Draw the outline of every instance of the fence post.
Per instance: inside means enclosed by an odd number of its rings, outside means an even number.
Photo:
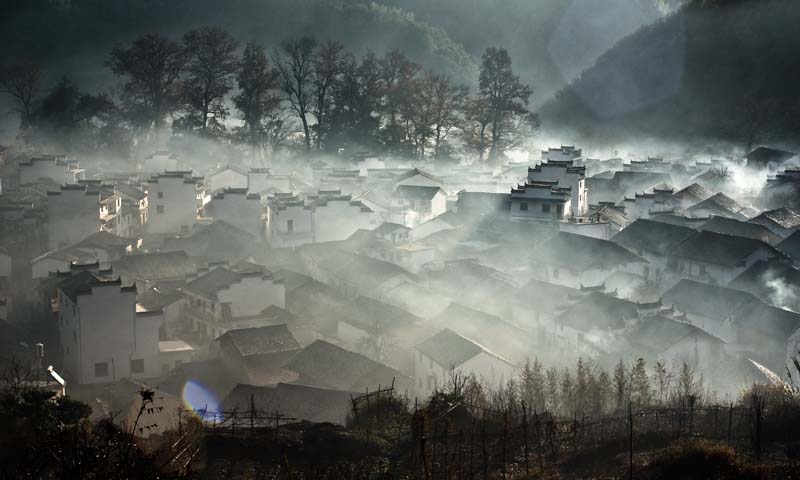
[[[254,403],[254,394],[251,393],[250,397],[250,408],[250,432],[251,436],[253,435],[254,431],[255,410]]]
[[[528,452],[528,446],[527,423],[527,408],[523,399],[522,404],[522,414],[523,442],[524,456],[525,466],[526,478],[530,477],[529,459]]]
[[[486,411],[484,408],[483,412],[482,425],[482,459],[483,479],[488,480],[488,467],[487,462],[486,439]]]
[[[471,423],[470,438],[469,443],[470,441],[469,452],[469,474],[468,479],[473,480],[474,471],[473,467],[474,449],[475,418],[474,414]]]
[[[633,421],[632,404],[629,400],[629,410],[628,414],[629,420],[629,476],[628,474],[629,480],[632,480],[633,476],[633,434],[634,430]]]
[[[504,412],[503,428],[502,447],[502,478],[505,480],[506,478],[506,460],[507,442],[508,420],[508,411],[507,408]]]
[[[728,445],[731,446],[731,442],[732,440],[731,436],[732,430],[732,423],[733,407],[733,403],[730,403],[728,419],[727,440]]]

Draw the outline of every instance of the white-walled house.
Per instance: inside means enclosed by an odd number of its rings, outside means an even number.
[[[447,196],[442,188],[435,186],[429,186],[407,185],[403,184],[395,188],[395,202],[396,206],[400,212],[400,218],[396,220],[402,220],[402,223],[412,228],[418,225],[426,222],[444,213],[447,209]]]
[[[82,172],[77,161],[70,161],[66,156],[60,155],[53,155],[34,158],[32,158],[27,161],[23,161],[18,164],[19,180],[19,185],[26,185],[48,181],[58,184],[76,184],[81,177]]]
[[[244,168],[231,164],[227,164],[216,169],[205,177],[210,191],[212,195],[220,191],[227,189],[243,189],[247,190],[249,186],[249,180],[248,171]]]
[[[528,169],[528,184],[538,184],[551,182],[555,182],[555,187],[562,189],[569,188],[571,205],[570,214],[576,216],[582,216],[586,214],[589,208],[588,193],[585,176],[585,167],[575,165],[573,160],[550,160]]]
[[[259,266],[251,265],[252,268],[234,270],[226,267],[219,267],[188,283],[184,289],[186,296],[185,309],[186,317],[192,329],[204,339],[210,341],[224,334],[227,330],[247,325],[247,321],[258,317],[264,310],[273,305],[283,308],[285,304],[285,288],[281,280],[273,277],[272,273]]]
[[[63,359],[63,370],[78,384],[110,383],[123,378],[155,378],[162,372],[159,361],[159,331],[162,321],[162,311],[147,311],[136,304],[137,293],[135,286],[127,287],[122,285],[120,280],[103,280],[84,270],[58,284],[58,298],[59,310],[58,319],[59,335]]]
[[[445,329],[417,346],[414,353],[414,378],[416,395],[422,397],[429,397],[435,390],[446,388],[453,372],[465,375],[473,375],[487,388],[497,388],[516,375],[516,367],[508,361],[490,351],[478,343],[463,336],[449,329]]]
[[[181,233],[186,233],[192,230],[197,220],[198,198],[198,179],[192,176],[192,171],[167,171],[151,178],[148,182],[149,193],[148,198],[148,213],[147,232],[151,234],[162,235]]]
[[[204,207],[204,215],[219,220],[223,220],[228,223],[259,238],[264,235],[264,230],[262,219],[261,196],[257,194],[249,193],[246,188],[226,188],[214,194],[211,202]]]
[[[278,247],[292,247],[312,243],[344,240],[360,229],[372,230],[380,224],[380,216],[361,202],[353,199],[350,195],[342,195],[338,189],[333,191],[320,191],[317,195],[299,196],[280,194],[275,195],[269,200],[266,224],[266,236],[271,245]]]
[[[571,199],[569,187],[558,187],[557,182],[528,182],[511,190],[511,200],[510,219],[515,220],[539,220],[546,221],[561,220],[571,215]]]
[[[100,231],[101,227],[99,198],[99,191],[91,186],[69,184],[61,186],[58,191],[47,191],[47,212],[48,218],[47,227],[49,248],[55,249],[76,243],[95,232]]]

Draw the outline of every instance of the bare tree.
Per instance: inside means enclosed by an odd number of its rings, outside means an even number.
[[[128,113],[134,122],[146,128],[162,126],[166,116],[175,112],[179,107],[180,93],[179,82],[188,58],[187,51],[177,42],[157,34],[149,34],[137,38],[128,48],[118,47],[113,48],[107,64],[115,74],[126,77],[123,94]]]
[[[513,72],[511,59],[506,49],[490,47],[486,49],[482,59],[479,80],[479,95],[484,100],[489,120],[489,158],[494,161],[509,147],[509,143],[516,142],[515,135],[518,130],[518,123],[520,119],[531,118],[528,108],[530,98],[533,92],[529,86],[522,83],[519,76]]]
[[[274,63],[280,75],[281,87],[293,110],[299,118],[302,124],[306,150],[311,151],[311,137],[308,116],[311,112],[312,96],[312,87],[311,83],[314,72],[316,40],[313,36],[305,36],[283,42],[280,51],[274,52]]]
[[[432,88],[434,158],[439,158],[448,137],[452,130],[461,127],[463,122],[462,116],[468,92],[468,87],[453,84],[449,77],[433,73],[430,77]]]
[[[312,112],[316,118],[316,150],[321,150],[325,138],[330,128],[328,124],[332,105],[332,89],[342,72],[344,57],[344,46],[340,42],[330,41],[322,45],[314,59],[314,65],[312,77],[312,82],[314,90],[314,101]]]
[[[238,42],[220,27],[203,27],[187,32],[183,39],[185,47],[191,56],[187,67],[188,77],[185,83],[184,94],[190,125],[198,127],[205,134],[210,127],[221,129],[221,122],[228,114],[223,98],[233,87],[233,77],[238,69],[238,62],[235,52],[238,47]]]
[[[30,118],[34,98],[38,90],[40,71],[38,67],[30,63],[24,63],[6,67],[0,67],[0,93],[4,93],[10,95],[19,105],[19,111],[23,124]]]
[[[259,147],[269,140],[268,128],[269,120],[280,106],[280,100],[274,91],[278,86],[278,73],[269,65],[265,49],[261,46],[254,42],[250,42],[245,48],[241,59],[237,76],[239,92],[233,99],[234,104],[244,119],[243,135],[246,143],[253,147]]]

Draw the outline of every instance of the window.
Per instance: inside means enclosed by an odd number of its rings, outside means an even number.
[[[519,206],[520,211],[528,211],[528,203],[526,202],[522,202],[521,204],[520,202],[520,208]]]
[[[550,211],[550,205],[548,204],[543,204],[542,207],[542,212],[545,213],[549,213]]]
[[[165,209],[163,205],[158,205],[156,208],[157,214],[164,214]]]
[[[293,233],[293,220],[287,220],[287,233]]]
[[[163,199],[163,192],[159,191],[158,193],[157,191],[157,198],[159,199]]]
[[[144,373],[144,360],[142,359],[133,359],[130,363],[130,369],[132,374],[139,374]]]
[[[103,362],[101,363],[97,363],[94,365],[95,375],[96,378],[100,378],[107,377],[108,375],[108,364],[107,362]]]

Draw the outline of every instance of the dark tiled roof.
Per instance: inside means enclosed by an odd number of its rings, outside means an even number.
[[[445,368],[457,367],[485,350],[480,345],[448,329],[445,329],[420,344],[415,348],[439,365]]]
[[[176,252],[142,254],[126,256],[117,261],[112,263],[114,269],[140,278],[149,279],[178,278],[183,278],[189,275],[197,272],[200,262],[196,259],[188,256],[186,252],[182,251],[174,251]]]
[[[588,331],[592,329],[604,330],[609,329],[618,329],[625,326],[625,320],[637,317],[638,311],[636,303],[599,292],[592,292],[580,297],[574,304],[570,305],[557,317],[555,321],[582,331]]]
[[[697,231],[686,227],[644,219],[638,219],[615,235],[615,236],[610,240],[635,252],[649,251],[661,255],[666,255],[683,242],[693,235],[697,234]]]
[[[281,325],[259,327],[230,330],[218,338],[219,343],[228,343],[234,347],[242,357],[248,356],[278,353],[299,350],[300,346],[296,340],[292,335],[285,324]]]
[[[443,183],[442,179],[438,177],[426,172],[416,168],[410,170],[395,178],[395,184],[411,178],[418,175],[426,178],[435,182]]]
[[[686,279],[682,279],[674,286],[662,295],[664,303],[671,304],[678,310],[699,315],[710,319],[721,320],[726,319],[742,306],[750,302],[758,302],[757,298],[749,293],[724,287],[711,285]]]
[[[766,227],[762,225],[719,216],[713,216],[710,220],[702,225],[701,230],[731,235],[759,240],[766,242],[771,242],[780,238]]]
[[[790,208],[785,207],[777,209],[762,212],[762,213],[750,220],[763,219],[767,219],[775,223],[784,228],[789,229],[800,227],[800,213]]]
[[[681,258],[730,267],[740,266],[745,259],[760,249],[764,249],[776,256],[780,256],[779,252],[764,242],[758,240],[708,231],[702,231],[690,237],[673,251],[673,255]]]
[[[187,284],[187,290],[195,292],[213,300],[217,300],[217,292],[222,289],[229,287],[231,284],[236,283],[249,276],[270,276],[269,272],[263,272],[259,271],[246,273],[234,271],[225,267],[219,267],[192,281]]]
[[[791,257],[795,262],[800,262],[800,230],[795,232],[777,245],[778,250],[779,250]]]
[[[699,341],[708,342],[721,345],[724,341],[700,328],[688,323],[656,315],[642,321],[627,339],[633,343],[639,345],[652,354],[658,354],[685,339],[695,339]]]
[[[747,208],[743,206],[730,197],[721,192],[688,208],[687,211],[691,212],[702,209],[709,209],[711,210],[732,218],[737,218],[742,220],[746,220]]]
[[[366,378],[372,373],[378,371],[387,373],[381,377],[383,386],[390,385],[394,376],[401,379],[404,375],[366,357],[321,340],[317,340],[305,348],[287,363],[285,367],[299,374],[301,380],[322,387],[353,391],[362,391],[366,388],[375,388],[377,384],[364,385],[360,383],[360,379]]]
[[[397,186],[397,194],[400,198],[412,200],[432,200],[442,189],[437,186],[426,186],[404,185]]]
[[[613,268],[621,265],[646,261],[614,242],[571,233],[560,232],[553,237],[546,241],[535,250],[532,257],[539,263],[560,265],[575,270],[584,270],[594,268]]]

